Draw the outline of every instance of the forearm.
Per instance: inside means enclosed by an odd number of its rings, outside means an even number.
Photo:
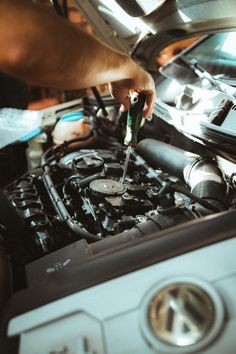
[[[103,83],[125,79],[135,75],[134,71],[135,67],[127,56],[112,49],[68,22],[60,18],[55,14],[41,8],[27,0],[7,0],[1,0],[0,6],[0,10],[3,15],[0,21],[0,30],[3,34],[0,39],[0,69],[8,73],[17,77],[39,85],[70,89],[79,88],[83,88]]]
[[[146,107],[142,113],[145,117],[151,114],[155,100],[155,86],[152,77],[139,67],[126,55],[116,51],[76,27],[68,21],[64,20],[48,9],[34,4],[29,0],[0,0],[0,70],[34,84],[43,86],[67,89],[85,88],[105,83],[111,83],[110,88],[111,93],[126,111],[130,107],[129,92],[134,90],[146,93]]]

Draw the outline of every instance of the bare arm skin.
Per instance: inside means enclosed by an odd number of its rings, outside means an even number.
[[[0,70],[31,83],[39,85],[67,89],[74,89],[85,88],[109,82],[112,95],[127,109],[129,105],[128,92],[134,90],[144,91],[147,95],[147,106],[144,112],[144,116],[148,116],[152,110],[155,92],[154,83],[150,75],[143,70],[126,55],[111,48],[92,36],[86,33],[67,21],[61,18],[49,10],[35,4],[30,0],[0,0]]]

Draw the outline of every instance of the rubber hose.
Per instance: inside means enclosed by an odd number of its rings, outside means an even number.
[[[189,185],[193,194],[200,198],[206,199],[213,202],[220,203],[221,208],[225,209],[224,202],[227,192],[227,186],[222,173],[217,164],[216,161],[191,153],[165,143],[152,139],[145,139],[139,143],[136,150],[138,154],[146,160],[152,167],[156,169],[160,168],[163,172],[167,172],[172,175],[177,177]]]
[[[150,165],[156,169],[159,168],[164,172],[167,172],[177,177],[182,180],[184,180],[183,172],[188,165],[199,158],[199,156],[195,154],[188,152],[178,148],[156,140],[154,139],[144,139],[139,143],[137,147],[136,152],[147,161]]]

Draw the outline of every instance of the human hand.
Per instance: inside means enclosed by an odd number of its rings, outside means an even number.
[[[125,111],[129,109],[130,105],[130,101],[129,94],[134,91],[141,92],[145,93],[146,99],[145,106],[143,112],[143,117],[145,118],[151,115],[153,111],[155,100],[156,93],[154,80],[152,79],[151,75],[146,72],[136,64],[130,59],[129,66],[129,78],[113,82],[109,84],[110,93],[117,101],[121,103],[121,109]]]

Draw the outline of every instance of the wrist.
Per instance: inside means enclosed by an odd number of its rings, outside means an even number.
[[[124,80],[128,82],[128,81],[133,80],[134,76],[135,78],[136,66],[137,66],[130,57],[130,56],[124,53],[118,52],[116,52],[116,57],[114,58],[114,62],[112,59],[112,64],[113,66],[115,62],[115,67],[116,73],[120,75],[120,77],[112,81],[115,81]]]

